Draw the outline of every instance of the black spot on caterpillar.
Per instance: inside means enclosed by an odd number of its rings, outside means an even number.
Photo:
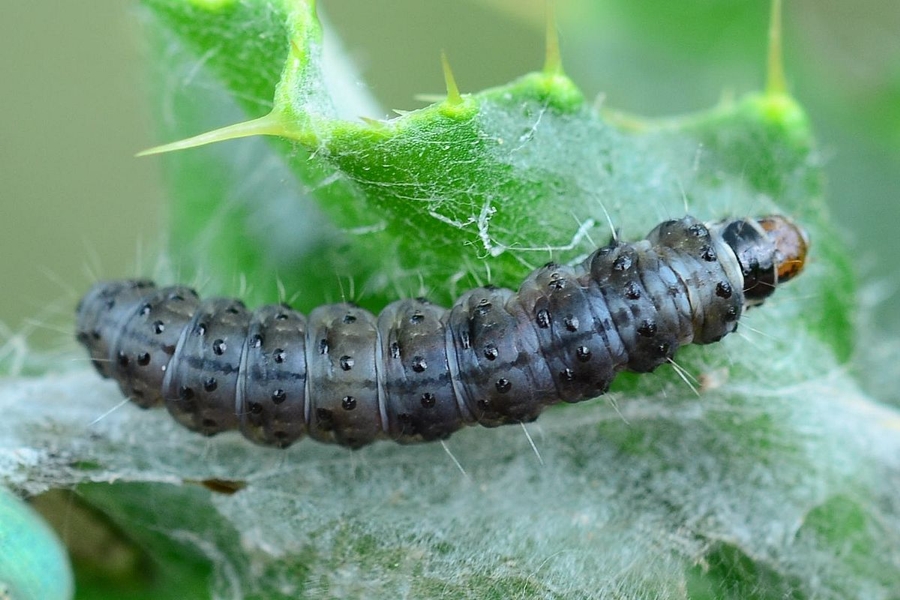
[[[774,216],[705,225],[691,217],[663,222],[639,243],[610,242],[574,268],[551,263],[532,272],[516,291],[492,287],[474,289],[462,295],[448,310],[419,299],[404,299],[388,305],[378,316],[351,304],[323,305],[306,317],[284,305],[266,305],[250,312],[239,300],[215,298],[201,301],[193,290],[179,286],[160,288],[145,279],[96,283],[77,308],[77,339],[87,348],[100,375],[117,380],[124,394],[143,408],[164,404],[178,422],[207,436],[235,428],[255,443],[286,447],[306,434],[317,440],[358,448],[380,438],[406,443],[444,439],[462,426],[476,423],[488,427],[533,421],[547,405],[591,399],[605,393],[619,371],[649,372],[671,358],[680,345],[714,343],[735,329],[744,308],[760,304],[781,284],[797,275],[803,267],[809,242],[803,230],[785,218]]]

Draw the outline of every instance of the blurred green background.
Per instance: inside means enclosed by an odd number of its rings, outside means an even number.
[[[69,343],[65,330],[77,297],[96,277],[120,277],[150,270],[161,245],[160,226],[165,216],[158,159],[133,159],[133,153],[160,141],[153,135],[137,5],[119,0],[62,3],[5,1],[0,27],[0,176],[4,188],[0,202],[0,277],[4,283],[0,303],[0,321],[16,332],[34,321],[42,323],[32,339],[41,346]],[[895,336],[900,330],[900,274],[892,261],[900,252],[900,101],[900,4],[894,0],[786,0],[784,17],[787,72],[792,92],[809,111],[827,163],[830,201],[865,286],[864,302],[881,301],[872,313],[877,329]],[[726,94],[740,95],[764,85],[768,0],[557,0],[557,9],[565,69],[590,98],[602,93],[605,105],[652,117],[708,108]],[[424,105],[414,95],[443,92],[438,55],[446,49],[463,92],[500,84],[542,64],[544,0],[382,0],[322,0],[320,6],[358,65],[367,86],[386,108],[411,109]]]

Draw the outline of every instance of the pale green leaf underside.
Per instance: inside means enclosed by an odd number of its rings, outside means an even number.
[[[163,411],[143,412],[121,402],[116,386],[85,370],[0,381],[0,475],[8,485],[30,492],[82,484],[77,490],[151,552],[205,556],[213,565],[215,597],[686,598],[889,598],[900,585],[900,416],[864,397],[840,363],[850,350],[852,285],[847,265],[822,213],[820,171],[804,115],[791,99],[778,95],[758,96],[693,117],[629,129],[600,117],[563,76],[543,73],[377,126],[335,119],[318,71],[319,31],[304,4],[150,1],[150,25],[183,62],[205,57],[203,76],[251,117],[261,117],[275,101],[288,114],[300,145],[241,142],[173,157],[173,236],[206,257],[190,268],[209,273],[229,265],[255,283],[256,299],[271,297],[273,268],[297,291],[301,308],[341,296],[336,277],[357,278],[367,291],[358,300],[376,310],[395,294],[424,290],[443,303],[476,280],[514,286],[530,267],[550,259],[542,246],[559,246],[555,259],[574,260],[610,235],[601,203],[626,238],[640,237],[658,221],[690,211],[702,218],[786,211],[809,227],[814,251],[806,273],[745,319],[744,334],[679,354],[679,362],[705,383],[698,397],[670,369],[617,381],[613,402],[601,400],[550,411],[528,429],[540,457],[519,427],[465,430],[442,445],[399,446],[383,442],[356,453],[303,441],[285,452],[259,448],[234,435],[207,440],[177,427]],[[290,248],[250,244],[253,216],[272,208],[233,174],[235,155],[244,167],[258,163],[294,181],[286,185],[318,206],[334,235]],[[235,495],[216,494],[186,482],[215,478],[247,482]],[[213,186],[184,187],[187,166],[214,165]],[[279,238],[278,227],[302,227],[293,217],[273,221],[259,237]],[[290,60],[279,88],[271,61]],[[227,288],[233,271],[208,287]],[[259,39],[255,27],[285,42]],[[308,265],[286,275],[292,260]]]

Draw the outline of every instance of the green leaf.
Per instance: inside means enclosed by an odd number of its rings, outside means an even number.
[[[70,485],[161,564],[208,562],[214,597],[705,598],[895,598],[900,584],[900,414],[865,397],[845,367],[853,342],[853,274],[823,207],[820,159],[802,107],[777,89],[697,114],[657,123],[594,109],[555,64],[499,88],[447,100],[385,122],[352,121],[325,83],[322,33],[309,2],[144,0],[144,18],[160,58],[166,139],[250,118],[229,133],[278,133],[284,137],[237,141],[165,157],[171,185],[172,271],[204,282],[205,293],[233,291],[242,280],[251,302],[278,299],[277,277],[303,310],[345,295],[376,311],[399,295],[423,293],[444,304],[472,285],[489,282],[514,288],[532,268],[549,260],[575,261],[610,236],[607,216],[626,239],[639,239],[660,220],[689,212],[705,220],[783,211],[808,227],[813,243],[808,270],[745,319],[745,335],[679,352],[678,364],[704,383],[696,396],[672,368],[617,380],[610,402],[597,401],[552,410],[527,429],[463,430],[443,445],[403,446],[381,443],[355,453],[303,441],[286,451],[258,448],[232,434],[206,440],[178,427],[165,413],[122,406],[116,387],[82,368],[51,376],[0,380],[0,474],[6,484],[31,493]]]
[[[66,600],[73,595],[73,576],[65,551],[60,541],[35,512],[19,499],[0,486],[0,598],[15,600]]]

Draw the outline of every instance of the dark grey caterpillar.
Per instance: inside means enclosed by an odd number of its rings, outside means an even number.
[[[805,231],[781,216],[704,224],[690,217],[663,222],[639,243],[610,242],[574,268],[550,263],[530,274],[517,291],[492,287],[470,290],[446,310],[419,298],[392,302],[378,316],[348,303],[318,307],[307,318],[285,305],[269,305],[250,311],[238,300],[214,298],[203,301],[188,287],[158,287],[146,280],[100,282],[82,299],[77,310],[77,335],[102,376],[116,379],[125,395],[144,408],[164,404],[178,422],[207,436],[235,428],[255,443],[286,447],[303,436],[356,448],[381,438],[406,443],[444,439],[462,426],[477,423],[488,427],[533,421],[547,405],[591,399],[605,393],[618,371],[649,372],[671,358],[680,345],[714,343],[735,329],[744,308],[762,303],[778,286],[802,270],[809,245]]]

